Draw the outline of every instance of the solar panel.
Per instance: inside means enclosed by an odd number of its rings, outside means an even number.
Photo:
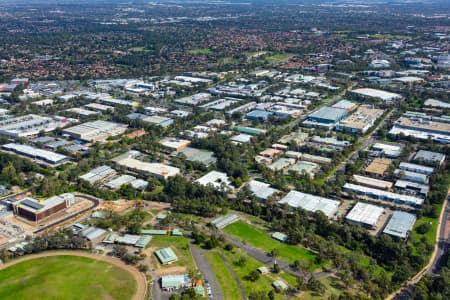
[[[22,201],[21,200],[21,204],[25,205],[32,208],[36,210],[42,209],[44,206],[44,205],[37,203],[27,199],[26,199]]]

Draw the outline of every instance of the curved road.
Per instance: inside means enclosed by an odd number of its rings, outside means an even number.
[[[36,254],[32,254],[20,257],[11,261],[0,266],[0,270],[4,269],[13,265],[26,261],[38,258],[48,257],[55,256],[76,256],[85,257],[106,262],[110,263],[129,272],[133,276],[136,281],[136,291],[135,295],[130,299],[135,300],[144,300],[147,290],[147,283],[145,275],[133,267],[124,263],[119,259],[111,257],[100,255],[92,254],[87,252],[74,250],[60,250],[58,251],[48,251]]]
[[[432,273],[436,273],[440,271],[441,267],[445,264],[445,257],[449,250],[448,247],[448,243],[450,224],[449,214],[450,212],[450,205],[448,199],[450,195],[450,190],[443,204],[440,216],[437,230],[436,235],[435,247],[433,252],[427,265],[420,271],[414,276],[410,279],[398,290],[392,293],[385,298],[386,300],[397,299],[403,299],[408,298],[415,284],[417,284],[424,275]]]

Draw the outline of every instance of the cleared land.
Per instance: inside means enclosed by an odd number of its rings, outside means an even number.
[[[278,253],[277,257],[289,263],[293,263],[295,260],[304,261],[310,265],[309,269],[314,270],[327,264],[328,260],[320,264],[316,264],[315,261],[316,255],[307,249],[294,245],[285,244],[273,239],[269,235],[269,233],[255,227],[242,221],[237,222],[232,224],[223,229],[224,232],[242,240],[256,248],[269,252],[274,249],[278,249]]]
[[[219,254],[215,252],[210,251],[205,253],[205,255],[208,260],[216,276],[221,288],[223,292],[224,299],[240,299],[241,295],[240,296],[239,288],[236,282],[229,271],[228,271],[226,266]]]
[[[44,257],[21,261],[0,271],[0,299],[33,299],[37,298],[42,299],[131,299],[136,292],[137,284],[132,275],[132,274],[115,265],[102,261],[86,257],[67,255],[56,255],[58,256]]]

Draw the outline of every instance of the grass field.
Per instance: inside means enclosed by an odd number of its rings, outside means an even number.
[[[212,52],[209,48],[206,48],[202,49],[193,49],[188,51],[189,54],[196,55],[202,54],[207,55],[212,53]]]
[[[207,259],[216,276],[223,293],[224,299],[240,299],[241,297],[238,285],[227,268],[224,262],[218,253],[210,251],[205,253]]]
[[[289,284],[294,284],[296,279],[292,276],[288,274],[284,273],[276,274],[269,274],[261,275],[257,281],[253,282],[245,278],[254,270],[264,265],[258,261],[247,255],[239,249],[235,249],[232,251],[223,251],[224,255],[239,279],[240,282],[243,287],[245,292],[247,296],[254,292],[264,291],[266,293],[273,289],[271,284],[276,280],[279,279],[285,280],[284,281]],[[240,257],[245,257],[246,261],[244,266],[240,266],[236,264]],[[276,294],[275,300],[286,299],[286,295]],[[268,266],[269,268],[272,266]]]
[[[242,221],[237,222],[232,224],[223,229],[224,232],[242,240],[255,247],[268,252],[276,248],[279,252],[278,257],[290,263],[294,262],[295,260],[304,261],[310,265],[309,269],[312,271],[323,266],[328,262],[326,261],[319,265],[314,263],[316,256],[315,254],[304,248],[298,246],[282,243],[271,238],[268,233]]]
[[[438,218],[422,217],[416,222],[412,231],[411,230],[411,235],[414,241],[419,241],[422,237],[426,237],[427,243],[431,244],[435,243],[437,227],[438,227]],[[431,224],[430,225],[430,230],[427,232],[423,234],[419,234],[416,230],[417,227],[425,223]],[[410,244],[413,249],[413,253],[417,255],[417,250],[414,244],[410,242]],[[440,214],[442,208],[442,204],[437,207]]]
[[[272,64],[276,64],[286,60],[292,57],[293,55],[294,54],[281,53],[277,53],[272,55],[271,55],[265,58],[268,63]]]
[[[135,47],[128,49],[132,52],[139,53],[148,53],[153,51],[151,50],[146,49],[143,47]]]
[[[19,263],[0,271],[0,299],[108,299],[113,299],[122,300],[130,299],[135,292],[136,284],[132,275],[118,267],[105,262],[83,257],[71,256],[56,256],[52,257],[39,258]]]
[[[160,248],[171,247],[179,259],[175,262],[167,266],[168,267],[177,266],[181,266],[185,267],[189,270],[193,270],[196,269],[194,261],[189,248],[189,243],[186,237],[162,236],[154,236],[150,243],[150,247],[155,247],[158,249]]]

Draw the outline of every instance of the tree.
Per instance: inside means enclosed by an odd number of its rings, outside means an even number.
[[[260,273],[258,271],[254,270],[250,272],[246,277],[246,279],[253,282],[257,281],[260,277]]]
[[[273,268],[273,272],[277,274],[280,273],[281,270],[278,264],[276,263],[274,263]]]
[[[236,261],[236,265],[241,267],[245,266],[247,260],[246,259],[244,256],[240,256],[238,260]]]

